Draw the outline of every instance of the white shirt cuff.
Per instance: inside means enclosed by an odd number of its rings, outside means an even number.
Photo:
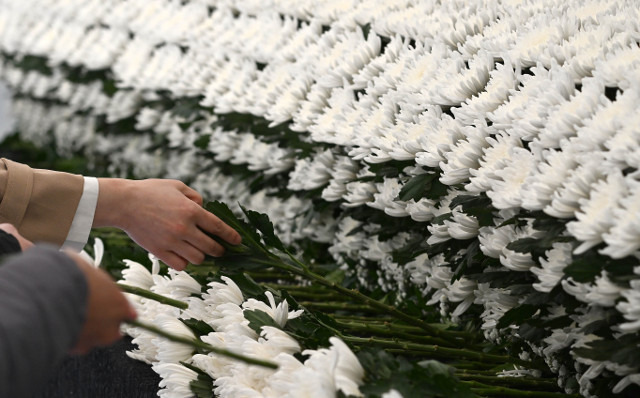
[[[64,249],[69,249],[80,252],[87,243],[92,226],[98,199],[99,191],[99,184],[97,178],[93,177],[84,177],[84,181],[83,192],[80,200],[69,231],[65,241],[62,247]]]

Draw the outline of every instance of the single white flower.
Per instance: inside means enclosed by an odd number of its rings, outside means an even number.
[[[347,395],[363,396],[359,390],[358,386],[362,384],[365,373],[357,358],[346,344],[336,337],[329,338],[332,347],[315,350],[306,350],[302,353],[310,357],[305,361],[304,365],[320,373],[327,372],[333,375],[336,390],[341,390]]]
[[[627,187],[623,175],[619,170],[607,175],[606,180],[600,180],[594,183],[591,190],[589,198],[579,199],[580,209],[576,214],[577,221],[572,221],[567,224],[567,231],[577,238],[582,244],[576,248],[575,254],[580,254],[603,241],[602,235],[607,232],[614,224],[613,210],[618,208],[620,199],[626,196],[627,192]]]
[[[614,394],[618,394],[622,392],[627,387],[632,384],[640,385],[640,374],[636,373],[633,374],[627,375],[620,380],[614,387],[612,390],[613,395]]]
[[[535,157],[531,152],[523,148],[517,147],[512,147],[510,151],[510,157],[505,160],[504,167],[494,170],[495,179],[489,180],[490,188],[487,192],[487,196],[492,199],[493,206],[499,209],[502,209],[521,206],[523,201],[522,190],[528,176],[530,176],[535,167]]]
[[[185,344],[173,342],[162,337],[158,337],[152,341],[157,350],[157,361],[164,363],[176,363],[190,359],[194,352],[193,348]],[[179,319],[167,314],[161,314],[153,321],[156,326],[162,330],[175,335],[190,339],[195,339],[194,333]]]
[[[394,389],[392,389],[385,393],[383,393],[381,398],[403,398],[403,395],[396,390]]]
[[[265,312],[273,318],[276,323],[282,327],[286,324],[287,320],[299,317],[303,312],[303,310],[299,310],[288,312],[288,303],[286,300],[282,300],[279,304],[276,305],[272,292],[267,291],[265,294],[269,300],[269,305],[261,301],[251,298],[242,304],[242,308],[249,311],[258,310]]]
[[[539,262],[541,267],[533,267],[529,270],[538,277],[539,282],[532,285],[538,291],[548,293],[559,283],[564,276],[563,269],[573,261],[571,253],[574,247],[569,243],[560,243],[556,242],[551,249],[545,252],[546,257],[540,257]]]
[[[614,218],[612,227],[608,232],[603,234],[603,239],[607,246],[600,252],[613,258],[622,258],[632,254],[637,251],[640,247],[640,183],[628,176],[625,179],[628,186],[629,194],[620,200],[620,206],[613,210]]]
[[[158,394],[160,397],[173,398],[184,398],[191,397],[193,394],[189,384],[197,379],[197,374],[194,370],[189,369],[182,365],[173,363],[157,363],[152,366],[152,368],[162,379],[159,384],[160,388]]]

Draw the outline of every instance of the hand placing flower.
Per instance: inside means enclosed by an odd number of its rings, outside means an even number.
[[[241,240],[240,235],[214,215],[202,208],[202,196],[180,181],[159,179],[135,180],[99,178],[100,190],[93,227],[111,226],[122,229],[137,243],[174,269],[183,270],[188,263],[199,264],[203,262],[206,255],[221,256],[225,249],[209,235],[215,235],[231,244],[239,244]]]

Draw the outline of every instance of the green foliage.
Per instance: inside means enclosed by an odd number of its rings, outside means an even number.
[[[395,357],[383,351],[363,350],[356,355],[364,368],[368,370],[365,385],[360,389],[366,397],[377,398],[392,389],[398,391],[404,398],[433,397],[450,397],[469,398],[476,397],[469,388],[461,383],[454,374],[454,368],[433,360],[428,360],[418,363],[412,363],[401,357]]]
[[[266,214],[259,213],[251,210],[247,210],[244,206],[240,206],[242,210],[246,216],[248,220],[251,225],[259,230],[262,234],[262,238],[267,246],[273,247],[281,251],[285,251],[284,245],[280,240],[275,234],[273,225]]]
[[[214,387],[213,380],[210,376],[200,369],[188,363],[184,362],[180,362],[180,364],[193,371],[197,373],[197,379],[192,381],[189,386],[192,392],[196,398],[214,398],[214,392],[213,394]]]
[[[274,328],[282,329],[275,321],[271,316],[263,311],[255,309],[257,310],[244,310],[243,313],[244,317],[249,321],[249,327],[253,330],[259,335],[260,335],[262,327],[265,326],[276,327]]]
[[[199,336],[205,336],[211,333],[215,330],[208,324],[204,321],[190,318],[191,319],[180,319],[183,323],[193,331],[194,335]]]

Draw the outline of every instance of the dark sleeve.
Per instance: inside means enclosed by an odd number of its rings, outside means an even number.
[[[0,256],[20,252],[21,250],[20,245],[17,239],[12,235],[0,229]]]
[[[0,266],[0,397],[31,397],[44,386],[53,371],[76,341],[84,322],[88,288],[84,275],[72,259],[52,247],[36,246],[17,256],[10,258]]]

